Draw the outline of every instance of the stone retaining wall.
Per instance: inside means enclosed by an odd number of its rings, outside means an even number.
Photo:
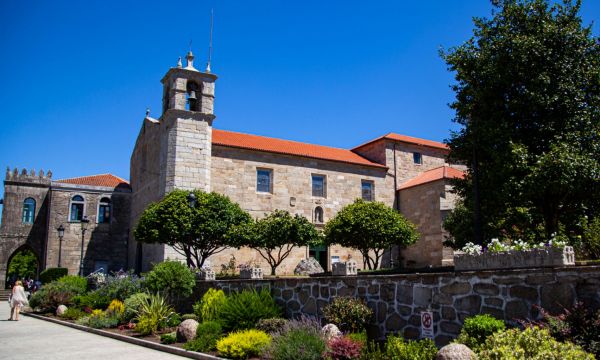
[[[301,315],[322,316],[322,308],[335,297],[346,296],[363,298],[375,312],[375,324],[370,330],[375,337],[382,337],[390,333],[400,333],[409,338],[418,338],[420,334],[420,311],[430,308],[434,315],[434,330],[437,345],[445,344],[458,335],[464,318],[484,312],[513,323],[515,319],[534,318],[539,317],[539,312],[534,305],[539,305],[551,312],[558,312],[578,301],[583,301],[595,307],[600,306],[600,266],[582,266],[567,268],[543,269],[527,269],[504,271],[459,272],[424,274],[302,278],[253,280],[200,281],[192,299],[198,299],[210,287],[220,288],[227,292],[250,288],[270,288],[277,302],[283,306],[287,317],[297,317]]]

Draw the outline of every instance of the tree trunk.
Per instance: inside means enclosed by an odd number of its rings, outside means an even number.
[[[274,276],[276,275],[276,269],[277,265],[271,265],[271,275]]]

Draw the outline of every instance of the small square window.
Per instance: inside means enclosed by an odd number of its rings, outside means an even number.
[[[366,201],[374,201],[374,184],[372,181],[362,180],[361,185],[362,199]]]
[[[257,191],[260,192],[265,192],[270,193],[272,190],[272,172],[271,170],[263,169],[257,169]]]
[[[326,196],[325,185],[326,187],[325,176],[319,175],[312,175],[312,196],[315,197],[324,197]]]
[[[422,154],[418,152],[414,152],[413,154],[413,158],[414,164],[422,165]]]

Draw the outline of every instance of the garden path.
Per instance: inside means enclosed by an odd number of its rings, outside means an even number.
[[[48,360],[82,359],[87,360],[156,360],[182,360],[182,357],[146,348],[74,329],[49,322],[21,315],[20,321],[7,321],[10,315],[10,309],[7,302],[3,301],[0,305],[0,352],[0,359],[23,360],[39,359]]]

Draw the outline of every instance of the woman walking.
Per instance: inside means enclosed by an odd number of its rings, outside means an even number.
[[[10,303],[11,307],[11,317],[8,319],[18,321],[19,319],[19,314],[22,306],[28,305],[28,301],[24,289],[20,280],[18,280],[13,287],[11,297]]]

